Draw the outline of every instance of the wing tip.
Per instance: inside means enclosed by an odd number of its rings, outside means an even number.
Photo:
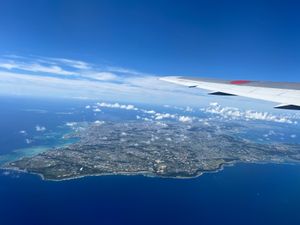
[[[237,96],[237,95],[229,93],[217,91],[215,92],[208,93],[211,95],[222,96]]]
[[[300,110],[300,105],[286,104],[283,104],[276,106],[273,108],[280,109],[295,110]]]

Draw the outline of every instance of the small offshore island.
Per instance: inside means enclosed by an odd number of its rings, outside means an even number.
[[[282,144],[257,143],[237,137],[238,133],[246,127],[235,124],[226,125],[221,123],[213,124],[206,124],[202,122],[197,122],[190,124],[175,122],[134,121],[130,122],[100,122],[86,123],[65,138],[79,138],[78,142],[65,147],[52,149],[31,157],[27,157],[8,163],[3,167],[7,168],[41,175],[45,180],[60,180],[71,179],[85,176],[123,174],[130,175],[141,174],[147,176],[154,176],[176,178],[190,178],[198,176],[205,172],[216,171],[221,169],[223,165],[230,165],[238,162],[253,163],[287,163],[300,162],[300,145]]]

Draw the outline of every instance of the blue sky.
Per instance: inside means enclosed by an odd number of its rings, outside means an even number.
[[[54,94],[58,96],[85,98],[96,96],[106,99],[114,99],[142,101],[159,101],[163,99],[188,99],[192,102],[201,101],[203,96],[196,91],[168,85],[156,80],[155,76],[175,75],[224,78],[229,79],[243,79],[285,81],[300,81],[299,71],[300,57],[300,24],[299,3],[295,1],[188,1],[149,1],[117,0],[101,1],[34,0],[28,1],[2,0],[0,10],[0,94],[28,94],[41,96]]]
[[[2,0],[0,10],[0,51],[5,54],[38,55],[53,57],[59,57],[90,61],[97,63],[106,63],[134,69],[148,73],[166,75],[187,75],[253,79],[299,81],[300,43],[300,18],[298,1],[275,0],[269,1],[260,0],[242,1],[154,1],[124,1],[118,0],[98,1],[34,0],[28,1]]]

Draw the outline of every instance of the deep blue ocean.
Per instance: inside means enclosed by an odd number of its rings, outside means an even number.
[[[117,224],[124,225],[147,224],[179,224],[183,225],[196,224],[244,224],[300,225],[300,165],[252,165],[240,164],[231,167],[227,167],[221,172],[205,174],[195,179],[173,179],[151,178],[140,176],[113,176],[89,177],[59,182],[43,181],[39,176],[14,172],[0,171],[0,225],[8,225],[89,224]],[[58,144],[65,144],[58,137],[65,131],[63,125],[68,122],[74,121],[95,120],[95,115],[92,111],[88,113],[81,113],[87,102],[77,101],[39,100],[20,98],[1,98],[0,123],[0,156],[9,155],[17,149],[25,150],[35,146],[54,146]],[[37,125],[45,127],[47,131],[41,132],[36,130]],[[112,119],[119,118],[108,113],[107,118]],[[126,112],[123,117],[131,118],[130,112]],[[27,143],[25,139],[31,139],[32,143]],[[26,131],[26,135],[21,133],[22,129]]]

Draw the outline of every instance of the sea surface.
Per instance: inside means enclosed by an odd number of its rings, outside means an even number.
[[[196,224],[244,224],[300,225],[300,165],[248,164],[239,164],[215,173],[209,173],[193,179],[176,179],[154,178],[139,176],[111,176],[89,177],[58,182],[44,181],[38,176],[23,173],[0,170],[0,225],[9,225],[88,224],[117,224],[124,225],[147,224],[179,224],[183,225]],[[60,137],[69,130],[65,124],[69,122],[92,121],[105,118],[112,120],[119,120],[118,116],[108,110],[105,114],[85,110],[86,105],[93,104],[86,101],[37,100],[22,98],[0,98],[2,108],[0,112],[0,158],[3,162],[22,156],[36,154],[51,147],[65,145],[69,142]],[[134,114],[128,111],[122,112],[122,118],[135,118]],[[42,132],[37,126],[46,128]]]

